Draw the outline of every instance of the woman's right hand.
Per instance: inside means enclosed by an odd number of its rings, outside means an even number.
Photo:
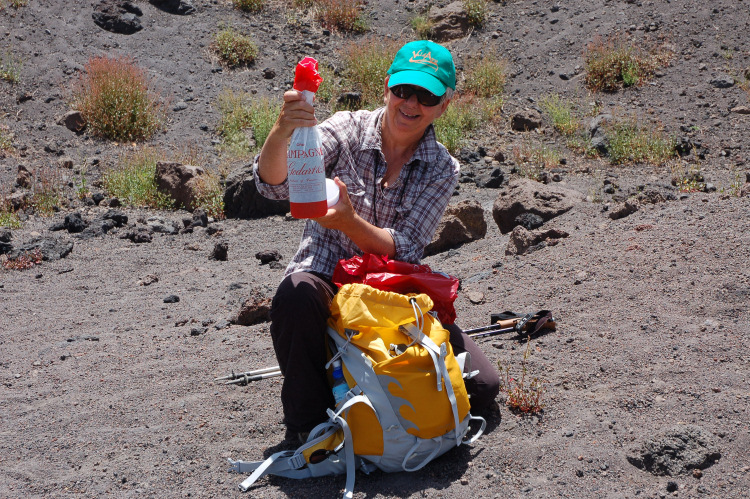
[[[260,153],[258,166],[261,180],[271,185],[281,184],[287,178],[287,150],[289,146],[289,141],[295,129],[299,127],[309,127],[317,124],[313,106],[305,101],[303,94],[296,90],[291,90],[284,93],[282,107],[275,123],[268,135]]]
[[[290,138],[295,128],[302,127],[308,127],[317,125],[313,106],[305,101],[303,94],[299,91],[295,90],[290,90],[284,93],[283,99],[284,101],[280,113],[274,126],[281,135],[287,138]]]

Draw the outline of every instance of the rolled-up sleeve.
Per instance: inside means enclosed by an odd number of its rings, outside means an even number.
[[[253,174],[257,190],[264,197],[275,200],[289,199],[289,188],[288,181],[286,178],[281,184],[275,185],[271,185],[264,182],[259,175],[259,159],[260,155],[259,154],[254,158],[253,165]]]

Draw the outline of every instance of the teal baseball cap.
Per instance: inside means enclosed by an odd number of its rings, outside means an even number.
[[[443,96],[449,87],[455,90],[456,85],[455,66],[452,56],[448,49],[437,43],[427,40],[420,40],[407,43],[398,51],[391,66],[386,73],[390,76],[388,84],[389,88],[397,85],[406,84],[422,87],[438,96]]]

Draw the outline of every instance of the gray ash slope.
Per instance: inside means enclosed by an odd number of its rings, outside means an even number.
[[[454,450],[417,473],[358,475],[356,497],[663,497],[676,491],[679,497],[742,497],[748,489],[748,324],[750,208],[746,199],[726,195],[737,175],[747,173],[748,117],[729,110],[748,101],[739,85],[719,89],[710,82],[748,67],[746,2],[566,2],[558,8],[548,2],[491,3],[487,26],[449,44],[460,66],[485,50],[507,55],[512,66],[502,123],[551,91],[609,110],[661,121],[668,133],[702,143],[700,152],[685,158],[720,190],[642,206],[635,214],[613,221],[603,209],[612,197],[600,191],[603,179],[615,180],[622,195],[648,185],[669,189],[672,173],[663,167],[615,167],[567,153],[562,183],[602,202],[586,202],[544,225],[570,233],[559,243],[522,256],[505,256],[508,239],[492,222],[490,212],[499,191],[462,183],[455,200],[476,199],[484,208],[489,227],[486,238],[424,259],[427,264],[462,278],[457,321],[464,328],[486,325],[491,312],[553,309],[559,329],[533,341],[528,374],[544,379],[546,408],[541,416],[520,417],[501,405],[499,415],[488,415],[490,431],[471,447]],[[13,231],[13,245],[52,235],[74,243],[70,255],[23,272],[0,271],[1,411],[0,491],[4,497],[185,497],[235,497],[240,476],[227,474],[226,458],[259,459],[283,439],[278,379],[233,389],[212,382],[216,375],[275,364],[267,323],[248,327],[224,324],[253,290],[272,292],[284,271],[260,264],[254,254],[273,248],[288,262],[298,243],[302,222],[273,217],[257,220],[226,220],[181,235],[154,234],[151,243],[135,244],[117,232],[91,238],[48,231],[64,214],[48,219],[31,216],[22,229]],[[174,105],[185,103],[152,143],[170,150],[194,143],[214,162],[219,93],[226,88],[275,97],[291,82],[293,66],[304,54],[333,61],[350,37],[328,34],[305,18],[292,24],[279,3],[258,15],[241,15],[227,2],[194,2],[195,12],[181,17],[140,1],[142,30],[132,35],[112,35],[93,24],[91,2],[39,1],[0,13],[2,47],[24,60],[19,85],[0,84],[0,102],[17,151],[0,162],[0,186],[10,189],[19,164],[38,169],[68,156],[78,165],[100,161],[85,172],[92,183],[127,147],[76,135],[55,123],[68,108],[70,86],[91,55],[132,55]],[[646,85],[611,94],[588,94],[583,88],[580,71],[585,43],[616,28],[631,30],[635,37],[665,35],[677,48],[673,63]],[[674,428],[701,427],[722,457],[696,474],[654,475],[631,464],[646,442]],[[223,21],[253,35],[262,49],[258,63],[244,71],[220,70],[208,47]],[[264,479],[252,493],[262,497],[335,497],[341,493],[343,477],[302,481]],[[425,2],[369,3],[374,35],[410,36],[408,21]],[[508,153],[528,136],[501,125],[469,142],[461,163],[466,173],[482,169],[481,161],[469,162],[477,148]],[[501,336],[480,342],[489,357],[518,376],[525,346]],[[125,209],[131,224],[155,216],[180,223],[187,213]],[[219,240],[228,243],[228,261],[211,260],[210,253]],[[105,208],[72,206],[88,221],[103,216]],[[470,302],[469,293],[484,295],[484,303]],[[181,297],[178,303],[163,303],[171,293]],[[553,145],[554,137],[547,127],[543,136]]]

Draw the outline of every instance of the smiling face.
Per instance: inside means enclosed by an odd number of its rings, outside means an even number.
[[[411,95],[408,99],[402,99],[393,94],[388,87],[388,78],[386,78],[384,88],[385,93],[384,102],[386,107],[383,126],[387,129],[386,133],[396,138],[410,141],[419,140],[428,126],[443,114],[451,99],[445,99],[439,104],[435,106],[424,106],[418,102],[416,94]]]

